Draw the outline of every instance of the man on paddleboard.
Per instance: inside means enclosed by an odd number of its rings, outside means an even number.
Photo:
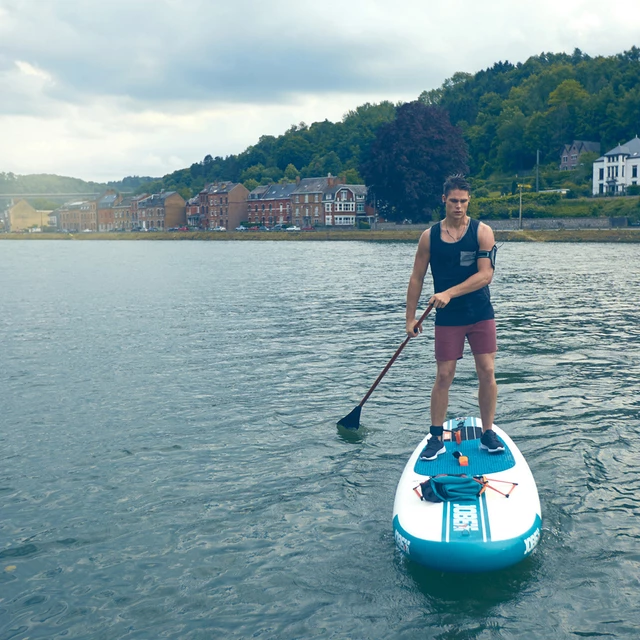
[[[483,429],[481,448],[491,453],[501,453],[505,450],[492,428],[497,399],[497,387],[494,370],[495,356],[497,349],[495,320],[489,289],[495,267],[495,244],[493,230],[487,225],[467,216],[471,187],[463,175],[453,175],[445,181],[442,198],[445,206],[445,218],[421,234],[407,291],[406,314],[406,333],[415,337],[416,312],[427,269],[430,264],[434,283],[434,294],[428,302],[436,309],[435,328],[435,353],[437,372],[431,396],[431,437],[419,458],[423,460],[433,460],[446,451],[443,441],[443,426],[447,413],[449,390],[454,378],[457,360],[462,358],[466,338],[474,357],[479,383],[479,406]]]

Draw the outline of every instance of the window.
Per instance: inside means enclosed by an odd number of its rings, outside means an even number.
[[[637,178],[638,176],[638,165],[633,165],[632,168],[632,178]]]
[[[308,194],[305,194],[304,198],[304,202],[307,203],[309,202],[309,198]]]
[[[599,180],[603,180],[604,178],[604,168],[600,168],[599,171]]]
[[[568,161],[568,156],[563,156],[562,158],[562,162],[565,163],[569,162]]]
[[[332,207],[331,203],[327,202],[326,204],[325,202],[325,211],[326,213],[330,213],[331,211],[331,207]]]

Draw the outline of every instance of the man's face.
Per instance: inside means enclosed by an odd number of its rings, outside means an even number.
[[[446,198],[443,194],[443,201],[445,204],[446,216],[450,218],[461,219],[465,217],[468,208],[470,195],[469,192],[462,190],[456,189],[449,192]]]

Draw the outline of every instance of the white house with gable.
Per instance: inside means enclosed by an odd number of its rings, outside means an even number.
[[[640,184],[640,140],[637,136],[631,140],[610,150],[593,163],[593,186],[592,191],[593,195],[624,195],[628,186]]]

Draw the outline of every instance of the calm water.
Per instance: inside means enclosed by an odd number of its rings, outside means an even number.
[[[585,637],[637,638],[640,625],[640,313],[640,245],[503,245],[492,290],[499,323],[498,379],[501,397],[496,420],[524,450],[538,483],[544,516],[543,540],[532,557],[512,569],[483,576],[453,577],[421,569],[404,560],[394,548],[391,517],[395,488],[407,458],[428,426],[428,393],[433,380],[432,327],[409,345],[364,407],[361,432],[352,438],[337,431],[336,421],[354,408],[403,339],[404,298],[415,246],[411,244],[0,241],[0,638],[153,639],[263,638],[410,639],[568,638]],[[450,415],[477,414],[472,357],[464,356],[451,395]]]

